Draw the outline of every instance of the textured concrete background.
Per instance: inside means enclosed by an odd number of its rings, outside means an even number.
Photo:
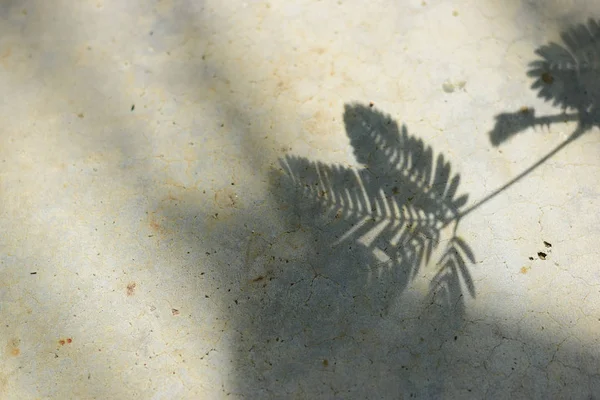
[[[599,125],[600,6],[579,0],[517,1],[189,1],[6,1],[0,5],[0,120],[0,224],[0,397],[5,399],[432,398],[591,398],[600,392],[600,306]]]

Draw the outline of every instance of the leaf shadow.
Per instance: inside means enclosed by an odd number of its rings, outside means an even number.
[[[535,53],[540,58],[530,63],[527,75],[535,80],[530,88],[538,92],[537,96],[563,110],[560,114],[544,116],[535,116],[535,109],[524,107],[519,111],[501,113],[495,117],[496,121],[494,128],[488,135],[493,146],[499,146],[517,134],[529,128],[549,126],[556,123],[574,121],[579,123],[580,127],[576,133],[578,137],[593,126],[598,126],[600,122],[599,100],[600,96],[600,21],[590,19],[587,24],[578,24],[560,34],[564,45],[553,43],[538,48]]]
[[[458,320],[464,311],[463,286],[469,295],[475,297],[475,287],[468,265],[475,262],[475,256],[469,245],[456,234],[461,208],[467,203],[468,195],[459,195],[460,175],[453,172],[449,161],[441,154],[435,155],[431,146],[426,145],[421,139],[409,134],[406,126],[399,127],[391,117],[368,106],[356,104],[346,104],[344,115],[345,128],[360,168],[326,164],[300,157],[287,156],[281,160],[280,183],[288,197],[281,202],[295,207],[301,229],[313,230],[315,237],[315,254],[328,254],[330,259],[316,258],[312,262],[323,266],[321,272],[346,287],[362,288],[381,315],[387,314],[400,294],[418,277],[430,278],[428,297],[449,319]],[[431,264],[436,254],[435,270],[422,268]]]

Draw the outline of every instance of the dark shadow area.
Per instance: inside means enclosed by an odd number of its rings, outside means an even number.
[[[245,251],[244,271],[248,271],[244,312],[236,322],[237,330],[244,333],[239,338],[239,389],[245,396],[274,398],[284,394],[302,397],[302,390],[325,399],[334,396],[358,398],[388,398],[393,393],[418,393],[436,397],[443,392],[444,376],[436,367],[445,356],[440,347],[454,338],[456,330],[464,323],[464,295],[475,296],[475,288],[468,265],[476,260],[470,246],[457,235],[457,216],[468,197],[459,193],[460,177],[445,158],[386,115],[367,106],[353,104],[345,106],[344,121],[357,161],[364,166],[357,169],[311,161],[290,155],[281,160],[281,168],[271,174],[272,190],[289,230],[279,235],[251,233]],[[418,277],[431,282],[426,292],[409,286]],[[386,384],[380,378],[389,374]]]
[[[529,128],[538,126],[542,127],[561,122],[576,121],[582,127],[573,134],[579,136],[600,122],[600,112],[597,107],[600,96],[600,27],[599,21],[589,20],[587,25],[580,24],[562,33],[561,37],[565,45],[553,43],[541,47],[535,52],[540,58],[531,63],[528,76],[535,79],[531,89],[538,91],[538,96],[557,107],[562,108],[563,113],[547,116],[535,116],[535,109],[524,107],[516,112],[496,115],[496,125],[490,133],[490,141],[495,146],[499,146],[515,135]]]

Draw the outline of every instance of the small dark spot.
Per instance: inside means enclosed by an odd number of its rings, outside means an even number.
[[[322,362],[324,367],[327,367],[329,364],[328,360],[326,359],[325,358]]]
[[[538,257],[542,260],[545,260],[547,256],[547,254],[543,252],[539,252],[537,253]]]
[[[454,336],[454,340],[456,341],[458,337],[456,336]]]
[[[134,111],[135,107],[134,103],[131,107],[131,111]]]
[[[126,292],[127,296],[131,296],[134,294],[136,286],[137,286],[136,282],[131,282],[127,285],[126,290]]]
[[[205,295],[205,298],[209,298],[209,295]]]
[[[534,260],[534,258],[530,256],[529,259],[530,260]]]
[[[259,282],[265,279],[265,277],[261,275],[262,276],[258,276],[258,277],[253,279],[252,282]]]
[[[541,76],[542,81],[547,84],[552,84],[554,80],[554,78],[551,74],[550,72],[544,72]]]
[[[546,248],[551,248],[552,246],[552,244],[546,241],[543,242]]]
[[[153,35],[153,31],[151,31],[148,33],[152,36]]]
[[[374,105],[374,103],[372,102],[371,103],[370,101],[369,106],[371,109]]]
[[[35,275],[38,273],[36,272],[30,272],[31,275]]]
[[[172,308],[172,315],[174,315],[175,316],[180,314],[180,311],[176,309]]]

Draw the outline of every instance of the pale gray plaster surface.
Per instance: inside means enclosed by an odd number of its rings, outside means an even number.
[[[0,140],[0,399],[407,399],[412,398],[587,399],[600,397],[600,213],[600,111],[600,6],[596,1],[563,0],[239,1],[8,1],[0,3]]]

